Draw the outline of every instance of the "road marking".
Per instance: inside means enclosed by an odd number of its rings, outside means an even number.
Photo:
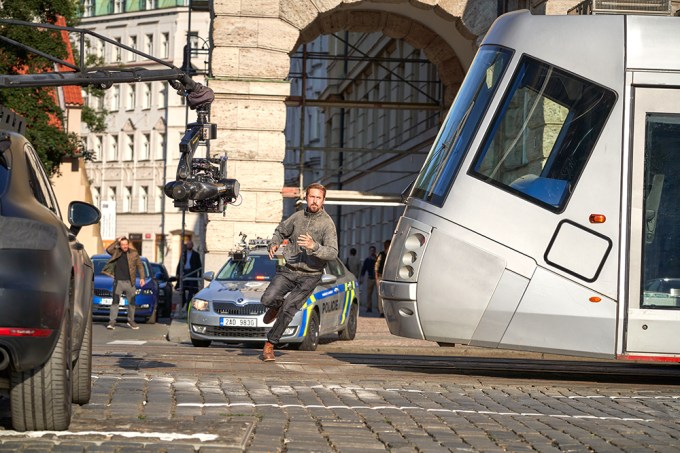
[[[147,341],[141,340],[116,340],[109,342],[106,344],[113,345],[143,345],[147,343]]]
[[[171,433],[151,432],[145,433],[141,432],[121,431],[78,431],[74,432],[70,431],[41,431],[19,432],[10,430],[8,431],[0,431],[0,437],[20,437],[39,438],[49,434],[57,437],[68,436],[105,436],[109,437],[118,436],[129,438],[157,438],[163,441],[170,441],[196,439],[202,442],[210,441],[214,441],[220,437],[214,434],[200,433],[189,434]]]
[[[654,422],[654,419],[647,419],[631,417],[606,417],[587,415],[578,415],[556,414],[483,411],[438,408],[436,409],[431,408],[427,409],[416,406],[394,406],[390,405],[376,406],[368,406],[364,405],[358,406],[336,405],[331,406],[319,405],[287,404],[261,403],[179,403],[176,407],[251,407],[255,408],[264,407],[270,407],[283,409],[288,408],[317,409],[340,409],[359,410],[363,409],[374,410],[396,410],[400,411],[417,410],[423,410],[427,412],[433,412],[459,414],[472,414],[523,417],[551,417],[573,419],[617,420],[622,421]]]
[[[563,396],[553,396],[554,398],[571,399],[609,399],[613,400],[632,399],[640,399],[638,400],[649,399],[657,400],[672,399],[670,400],[680,399],[680,395],[658,396],[617,396],[595,395],[585,395]]]

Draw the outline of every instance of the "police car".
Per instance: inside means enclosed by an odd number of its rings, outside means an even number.
[[[189,305],[188,324],[192,344],[197,347],[208,347],[214,341],[223,341],[237,343],[266,341],[268,332],[275,322],[265,325],[263,318],[267,308],[260,303],[261,296],[273,278],[282,261],[269,258],[266,240],[253,240],[245,247],[231,254],[230,258],[217,274],[208,271],[203,277],[210,282],[209,286],[197,293]],[[301,309],[296,314],[281,338],[281,344],[286,343],[292,348],[311,351],[316,350],[320,336],[337,333],[341,340],[353,340],[356,334],[359,308],[359,296],[357,279],[338,258],[327,263],[320,282]]]

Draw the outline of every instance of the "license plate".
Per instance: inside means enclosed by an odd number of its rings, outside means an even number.
[[[249,318],[229,318],[221,317],[220,320],[220,326],[237,327],[257,327],[257,319]]]
[[[100,305],[105,306],[111,306],[112,304],[112,298],[101,298],[100,301]],[[121,298],[119,302],[120,307],[121,306],[125,306],[128,304],[127,299],[123,298]]]

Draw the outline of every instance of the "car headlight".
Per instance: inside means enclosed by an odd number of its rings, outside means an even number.
[[[209,302],[206,300],[195,298],[191,300],[191,306],[193,310],[204,311],[208,311],[209,307]]]

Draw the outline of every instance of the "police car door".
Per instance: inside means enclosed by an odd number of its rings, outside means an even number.
[[[322,281],[323,292],[319,307],[321,312],[320,329],[322,333],[335,332],[337,329],[341,311],[341,303],[344,299],[344,291],[341,291],[341,287],[339,279],[342,274],[342,267],[336,259],[327,263]]]

